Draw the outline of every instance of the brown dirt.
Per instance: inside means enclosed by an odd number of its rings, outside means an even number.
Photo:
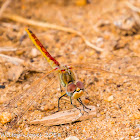
[[[81,0],[66,1],[62,0],[58,2],[55,0],[42,0],[38,1],[30,0],[26,1],[22,0],[20,1],[16,0],[11,2],[9,6],[5,9],[4,13],[18,15],[28,19],[46,22],[71,28],[79,31],[83,33],[87,39],[95,45],[104,49],[104,52],[100,53],[85,45],[82,39],[77,35],[61,31],[30,26],[13,21],[3,17],[0,17],[0,53],[13,58],[8,59],[0,55],[0,86],[5,85],[4,89],[0,88],[0,105],[2,112],[11,112],[13,117],[17,115],[20,116],[23,111],[25,113],[16,126],[9,130],[7,134],[17,134],[22,139],[26,139],[25,137],[30,135],[31,139],[38,139],[39,135],[43,139],[64,139],[71,135],[76,136],[82,140],[86,140],[87,138],[100,139],[140,139],[140,78],[135,76],[125,76],[108,73],[104,73],[100,71],[96,72],[92,69],[97,66],[113,72],[130,75],[140,75],[140,53],[139,14],[127,6],[127,0],[115,0],[111,1],[105,0],[91,0],[89,4],[84,4],[81,6],[77,2]],[[69,63],[76,67],[75,73],[78,79],[84,80],[86,92],[82,99],[86,104],[96,106],[97,110],[97,117],[89,120],[63,125],[47,127],[40,125],[29,125],[28,122],[36,119],[40,119],[45,116],[52,114],[57,110],[57,100],[60,95],[59,82],[54,74],[50,74],[39,83],[36,83],[30,87],[31,84],[44,75],[46,71],[50,71],[51,69],[47,62],[35,48],[32,42],[26,35],[24,30],[27,26],[33,31],[48,50],[60,63],[65,64]],[[67,100],[61,100],[61,109],[65,110],[73,108]],[[10,124],[0,124],[0,132],[5,131]],[[17,50],[11,51],[1,50],[9,47],[16,49]],[[139,1],[135,0],[132,4],[139,7]],[[0,133],[0,137],[4,138],[5,134]],[[4,2],[0,0],[0,4],[1,6]],[[9,105],[5,106],[9,101],[11,101]],[[27,109],[29,104],[33,105]],[[14,58],[19,58],[18,60],[12,59]],[[77,106],[80,104],[74,102]]]

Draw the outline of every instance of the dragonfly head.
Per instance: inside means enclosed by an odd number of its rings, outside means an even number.
[[[84,92],[84,85],[81,81],[77,81],[76,84],[72,83],[69,83],[67,86],[67,91],[68,95],[73,97],[75,99],[79,99],[77,98],[81,97]]]

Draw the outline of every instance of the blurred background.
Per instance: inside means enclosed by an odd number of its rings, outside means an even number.
[[[93,68],[95,63],[102,68],[106,68],[106,70],[123,74],[140,75],[140,24],[140,0],[66,0],[0,0],[0,105],[14,96],[21,95],[31,84],[36,78],[40,78],[43,74],[51,69],[46,61],[35,47],[25,32],[25,28],[31,29],[54,58],[63,64],[69,63],[76,66],[82,63],[83,67],[88,67]],[[116,76],[102,75],[87,71],[82,73],[79,70],[78,73],[85,81],[89,95],[85,95],[83,98],[85,104],[90,104],[97,107],[97,117],[90,121],[85,121],[74,124],[69,124],[61,126],[55,126],[50,128],[41,126],[28,126],[24,118],[25,126],[22,126],[22,132],[37,132],[41,133],[45,132],[61,132],[62,139],[70,135],[75,135],[82,139],[86,139],[91,137],[97,139],[106,139],[110,136],[110,139],[140,138],[140,125],[139,121],[140,117],[139,86],[139,81],[131,80],[124,77]],[[56,109],[57,105],[57,100],[59,88],[59,83],[54,82],[52,86],[54,88],[46,91],[46,98],[42,95],[45,99],[44,104],[34,105],[27,114],[26,119],[30,114],[33,119],[35,115],[40,118],[43,116],[50,115],[50,110]],[[35,112],[36,108],[46,105],[46,113],[40,112],[40,117],[38,112]],[[53,78],[53,75],[50,75],[47,80]],[[29,100],[33,97],[25,97]],[[4,129],[3,124],[0,129]],[[69,104],[67,104],[67,109],[69,108]],[[23,102],[23,106],[27,105]],[[109,77],[113,80],[108,80]],[[45,86],[45,81],[42,85]],[[62,108],[65,109],[64,105]]]

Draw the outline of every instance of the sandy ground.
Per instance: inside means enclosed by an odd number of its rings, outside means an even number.
[[[101,140],[124,140],[131,139],[136,140],[140,139],[140,64],[140,36],[139,32],[140,22],[139,18],[140,8],[140,0],[131,1],[123,0],[114,0],[110,1],[106,0],[90,0],[88,4],[81,0],[69,1],[60,0],[59,2],[55,0],[34,0],[22,1],[15,0],[10,3],[0,17],[0,104],[1,112],[10,112],[13,118],[16,116],[22,116],[18,123],[10,129],[6,133],[2,133],[11,125],[10,123],[0,124],[0,134],[1,140],[10,134],[13,139],[14,135],[18,139],[48,139],[55,140],[60,139],[62,140],[69,136],[75,136],[81,140],[85,140],[89,138]],[[51,54],[62,64],[69,64],[77,68],[74,71],[77,77],[84,82],[86,91],[82,98],[83,102],[87,105],[92,105],[96,107],[97,111],[97,115],[92,119],[73,123],[55,126],[30,125],[29,122],[36,119],[40,119],[46,116],[53,114],[57,109],[57,101],[60,96],[59,81],[54,73],[48,75],[39,82],[35,82],[47,72],[51,70],[51,68],[45,59],[35,47],[25,32],[25,27],[29,27],[37,36]],[[19,22],[6,17],[5,14],[16,15],[29,19],[71,28],[81,32],[86,38],[89,41],[98,47],[104,49],[104,52],[99,52],[88,46],[84,42],[81,37],[75,34],[53,29],[38,27]],[[61,101],[61,110],[67,110],[73,108],[68,100],[65,99]],[[113,73],[100,72],[99,67]],[[4,0],[0,0],[0,7],[4,4]],[[79,105],[75,100],[74,102],[78,107]],[[112,74],[114,73],[119,73],[122,75]],[[96,67],[99,71],[94,71]]]

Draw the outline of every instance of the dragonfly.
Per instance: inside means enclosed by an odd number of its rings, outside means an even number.
[[[87,67],[87,64],[78,63],[78,66],[76,63],[74,66],[62,65],[53,57],[51,55],[47,50],[42,44],[36,36],[30,29],[26,28],[26,31],[33,43],[46,59],[50,66],[51,66],[52,70],[43,75],[42,77],[32,83],[30,87],[26,89],[26,90],[10,100],[5,106],[7,108],[11,110],[11,108],[18,109],[16,110],[21,111],[21,113],[17,113],[15,118],[11,121],[11,126],[13,126],[23,117],[33,104],[34,100],[38,98],[39,100],[39,94],[40,94],[47,88],[48,91],[54,82],[53,80],[54,76],[50,80],[48,76],[54,72],[57,76],[59,80],[60,84],[60,91],[61,93],[63,88],[65,91],[58,99],[58,105],[57,103],[58,111],[60,110],[60,101],[65,95],[69,96],[71,104],[82,113],[82,110],[79,108],[74,104],[73,105],[73,100],[76,99],[83,107],[83,111],[87,113],[89,112],[86,110],[92,110],[89,108],[82,102],[81,98],[85,92],[88,95],[87,88],[89,92],[94,91],[89,88],[89,87],[94,84],[94,72],[107,73],[107,77],[109,77],[109,75],[115,75],[120,78],[122,76],[127,77],[134,80],[140,80],[140,76],[136,76],[140,74],[132,75],[122,72],[113,72],[107,67],[110,66],[114,67],[116,66],[111,64],[113,63],[107,63],[106,68],[102,68],[101,66],[97,64],[93,65],[91,63],[90,67]],[[121,67],[125,70],[126,70],[129,59],[128,60],[121,61],[118,60],[118,64],[116,61],[116,65],[119,66],[119,70],[121,70],[120,67]],[[86,79],[87,83],[85,85],[85,82],[81,81],[79,77],[77,78],[76,74],[73,72],[76,71],[80,72],[81,77],[83,77],[83,75],[86,75]],[[134,65],[139,64],[140,59],[136,58],[133,59],[136,59],[129,62],[132,66],[132,62],[136,62],[135,63]],[[86,73],[81,73],[82,69],[86,71]],[[50,93],[53,96],[52,90],[47,95],[48,97]],[[25,103],[27,99],[27,106],[26,104],[22,104],[24,101]],[[86,74],[91,72],[91,75]],[[7,110],[4,107],[3,111]],[[87,87],[84,86],[87,85]]]
[[[60,85],[60,90],[62,85],[65,89],[66,93],[59,97],[58,102],[58,111],[60,110],[60,106],[59,105],[60,99],[66,95],[68,95],[70,97],[70,101],[73,106],[79,110],[82,115],[81,109],[80,109],[75,105],[73,104],[72,99],[77,99],[78,102],[83,106],[83,110],[86,112],[85,108],[89,110],[91,110],[91,109],[85,106],[82,101],[80,97],[84,94],[84,86],[83,82],[79,81],[76,81],[76,79],[73,70],[72,72],[72,68],[66,65],[63,66],[55,59],[50,54],[45,48],[36,36],[31,30],[26,28],[27,29],[25,29],[29,36],[32,41],[37,48],[43,55],[46,59],[48,63],[49,63],[53,70],[55,70],[57,73],[61,84]]]

